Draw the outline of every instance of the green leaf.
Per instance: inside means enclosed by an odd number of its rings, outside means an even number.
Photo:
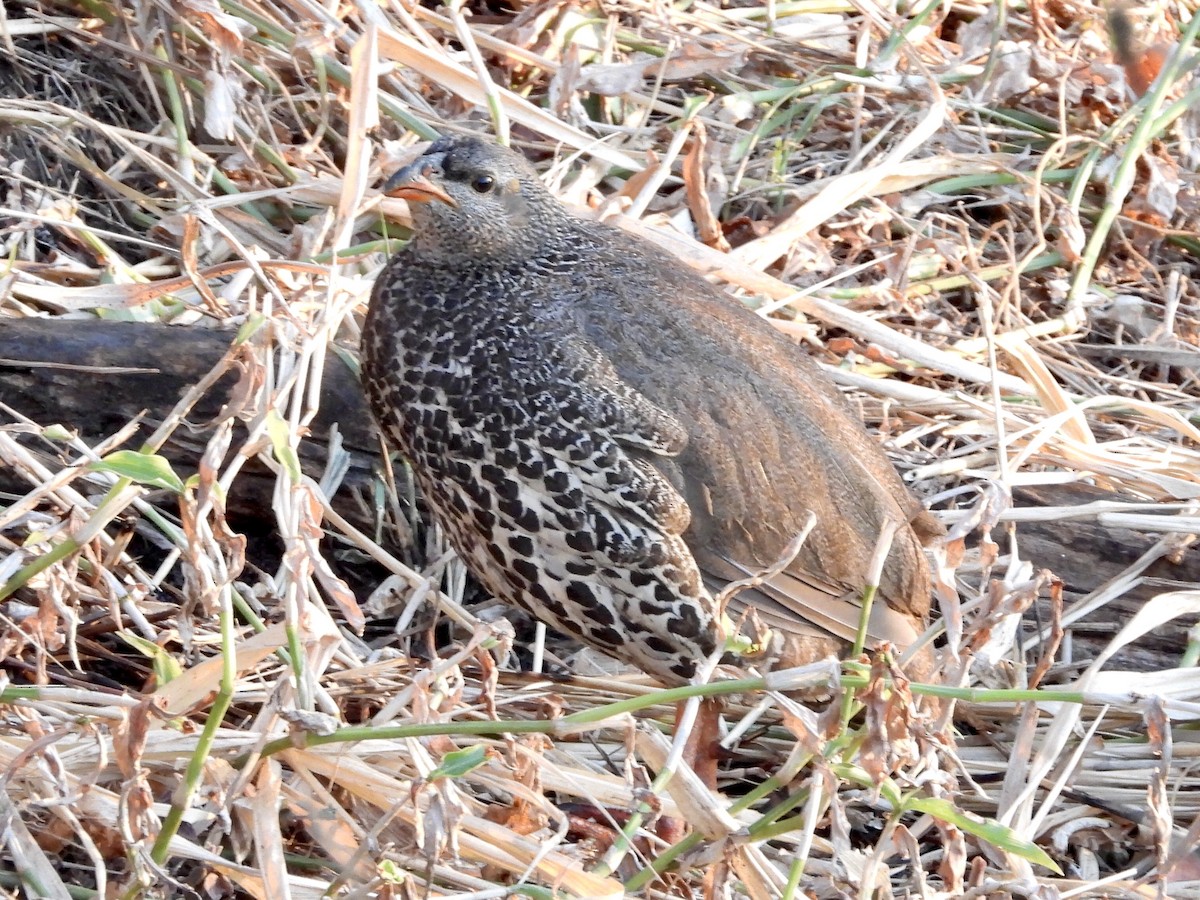
[[[453,779],[463,777],[483,764],[487,758],[487,746],[478,744],[470,747],[445,754],[440,765],[428,775],[429,782],[442,777]]]
[[[1056,863],[1035,843],[1020,838],[1013,829],[992,820],[985,820],[958,808],[945,798],[911,797],[904,802],[905,810],[925,813],[950,824],[989,843],[998,848],[1016,855],[1034,864],[1043,866],[1061,875],[1062,871]]]
[[[383,880],[391,884],[402,885],[407,882],[407,873],[396,863],[392,860],[386,859],[379,863],[377,869],[378,873]]]
[[[726,635],[725,646],[725,652],[736,655],[754,655],[761,652],[770,645],[773,633],[770,629],[765,629],[757,642],[736,630],[735,624],[729,616],[725,615],[722,622],[723,631]]]
[[[239,329],[234,341],[235,344],[241,344],[252,338],[267,322],[267,318],[260,313],[255,312],[248,315]]]
[[[21,545],[23,547],[33,547],[49,540],[50,532],[42,530],[36,530],[29,533]]]
[[[301,471],[297,455],[290,443],[290,428],[276,409],[271,409],[267,416],[267,429],[276,458],[284,466],[292,483],[299,483],[301,479]]]
[[[145,656],[152,660],[152,666],[156,679],[157,684],[161,686],[170,682],[182,674],[182,669],[174,657],[157,644],[129,631],[120,631],[120,637]]]
[[[46,439],[51,441],[62,442],[69,441],[75,436],[73,432],[60,424],[52,424],[43,428],[41,436]]]
[[[106,471],[131,480],[136,483],[169,490],[175,493],[182,493],[184,486],[182,481],[164,457],[130,450],[120,450],[110,454],[100,461],[91,464],[90,468],[94,471]]]
[[[866,769],[854,763],[832,763],[831,768],[837,776],[843,780],[858,784],[866,788],[877,790],[882,798],[891,806],[898,809],[903,806],[903,798],[899,787],[893,779],[885,778],[877,783]]]

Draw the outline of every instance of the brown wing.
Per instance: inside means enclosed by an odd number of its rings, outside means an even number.
[[[858,620],[856,601],[879,535],[888,522],[899,523],[879,590],[884,602],[870,623],[871,639],[910,643],[930,605],[929,573],[914,520],[926,527],[928,520],[883,453],[816,365],[773,327],[657,251],[622,235],[608,271],[625,275],[616,281],[636,288],[607,290],[581,313],[586,334],[611,361],[621,379],[683,424],[688,433],[688,446],[675,458],[654,461],[689,503],[692,523],[683,537],[713,587],[774,566],[813,511],[818,523],[793,563],[776,579],[733,600],[732,611],[750,602],[777,627],[851,639]]]

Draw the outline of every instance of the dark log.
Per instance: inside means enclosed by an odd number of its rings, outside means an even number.
[[[207,376],[230,350],[236,331],[141,323],[86,320],[0,318],[0,403],[43,427],[58,423],[76,432],[92,446],[140,417],[140,431],[124,446],[137,449],[190,389]],[[329,352],[324,369],[320,409],[298,451],[303,471],[318,479],[325,468],[329,438],[335,424],[351,461],[340,491],[331,501],[341,514],[359,527],[372,529],[362,506],[355,501],[353,489],[370,481],[380,446],[355,373],[337,353]],[[271,553],[276,530],[271,507],[276,478],[265,465],[250,459],[241,472],[228,499],[228,513],[263,555]],[[237,383],[238,374],[232,367],[194,406],[160,451],[182,478],[191,475],[210,436],[212,426]],[[0,490],[19,497],[31,488],[0,466]],[[0,427],[10,420],[0,405]]]
[[[1017,529],[1021,555],[1054,572],[1072,592],[1086,593],[1117,576],[1144,554],[1160,536],[1127,529],[1105,526],[1090,517],[1058,521],[1022,522]],[[1016,488],[1013,497],[1015,507],[1073,507],[1095,502],[1118,502],[1128,499],[1088,484],[1076,483]],[[1189,588],[1200,582],[1200,553],[1187,552],[1177,564],[1161,559],[1149,566],[1144,574],[1146,578],[1162,581],[1186,583]],[[1160,588],[1149,590],[1134,588],[1129,595],[1142,600],[1161,592]]]
[[[98,320],[24,319],[0,318],[0,401],[43,426],[57,422],[77,430],[85,440],[94,441],[111,434],[145,412],[145,435],[162,420],[186,392],[209,372],[228,351],[235,336],[232,331]],[[312,426],[314,458],[321,458],[331,427],[336,423],[348,449],[373,457],[379,444],[355,374],[337,354],[329,353],[325,369],[320,410]],[[217,417],[237,379],[231,371],[193,409],[188,420],[201,425]]]
[[[1088,517],[1056,521],[1022,522],[1017,528],[1020,555],[1041,568],[1047,568],[1063,581],[1066,603],[1070,605],[1123,573],[1165,535],[1108,526]],[[1148,599],[1167,591],[1195,589],[1200,580],[1200,552],[1194,544],[1177,562],[1162,557],[1145,568],[1140,581],[1116,599],[1072,626],[1076,660],[1087,664]],[[1191,620],[1176,620],[1155,631],[1116,655],[1109,667],[1148,671],[1173,667],[1186,646]],[[1117,502],[1130,499],[1085,483],[1016,488],[1013,499],[1015,507],[1075,507],[1098,501]]]
[[[234,333],[198,328],[94,320],[0,319],[0,402],[42,425],[60,423],[77,430],[86,441],[97,442],[145,411],[148,429],[164,417],[188,388],[205,376],[228,349]],[[1118,574],[1154,544],[1158,535],[1105,527],[1093,519],[1070,519],[1047,523],[1021,523],[1017,530],[1023,557],[1054,572],[1063,580],[1068,602],[1081,597]],[[311,474],[319,475],[330,430],[335,422],[353,459],[349,484],[365,482],[375,461],[379,445],[354,372],[334,353],[329,354],[324,376],[321,410],[304,445],[302,464]],[[1178,563],[1160,559],[1146,570],[1144,582],[1075,630],[1076,641],[1100,647],[1138,606],[1155,593],[1200,584],[1200,552],[1191,548]],[[1075,506],[1094,501],[1123,499],[1086,484],[1018,489],[1013,501],[1019,506]],[[1156,631],[1153,637],[1122,657],[1129,664],[1148,669],[1168,665],[1186,644],[1186,621]],[[162,452],[184,471],[193,468],[205,436],[180,433]],[[217,416],[236,380],[230,373],[192,411],[189,421],[202,424]],[[259,515],[270,519],[269,482],[264,483]]]

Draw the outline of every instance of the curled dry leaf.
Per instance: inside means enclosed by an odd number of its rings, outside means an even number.
[[[322,525],[324,505],[318,496],[319,487],[307,479],[296,486],[297,499],[299,538],[308,554],[313,573],[326,594],[334,601],[349,627],[360,634],[366,623],[366,618],[353,592],[343,579],[336,575],[321,549],[321,543],[324,536]]]
[[[1157,230],[1165,227],[1174,221],[1178,207],[1178,197],[1183,184],[1177,163],[1169,158],[1161,158],[1146,153],[1139,161],[1138,172],[1141,177],[1126,202],[1125,213],[1155,227],[1154,239],[1159,237]]]
[[[603,64],[597,63],[585,65],[580,68],[572,88],[576,90],[612,97],[618,97],[640,89],[646,77],[647,69],[659,61],[653,57],[645,57],[638,61],[619,64]]]
[[[867,686],[858,696],[863,705],[866,719],[865,735],[858,762],[868,772],[875,783],[880,783],[899,767],[913,763],[918,757],[916,741],[912,731],[912,720],[914,713],[913,699],[907,679],[897,670],[889,669],[882,654],[872,660],[870,679]]]
[[[235,137],[239,111],[245,96],[245,89],[240,79],[240,70],[231,64],[233,59],[240,55],[245,39],[254,34],[255,29],[246,21],[224,12],[214,0],[186,0],[182,5],[198,24],[200,29],[209,39],[217,51],[210,63],[211,67],[205,73],[204,126],[209,135],[217,139],[231,140]]]
[[[709,165],[707,131],[702,122],[697,122],[694,127],[692,141],[684,160],[683,174],[689,211],[695,224],[698,239],[704,244],[727,252],[729,246],[713,207],[715,203],[719,207],[723,199],[723,177],[719,166]]]
[[[224,12],[217,0],[184,0],[180,5],[213,43],[224,57],[231,58],[241,53],[244,41],[255,33],[255,29],[246,20]]]
[[[575,84],[576,89],[605,96],[617,97],[640,90],[646,81],[660,78],[667,83],[739,69],[745,61],[746,45],[732,42],[728,48],[712,49],[697,42],[690,42],[664,58],[646,54],[635,54],[633,59],[626,63],[595,63],[582,66]]]
[[[152,809],[154,799],[143,760],[149,732],[162,716],[164,705],[160,697],[150,697],[132,709],[124,711],[113,736],[113,756],[125,780],[120,799],[123,819],[137,841],[152,838],[157,832],[158,820]]]

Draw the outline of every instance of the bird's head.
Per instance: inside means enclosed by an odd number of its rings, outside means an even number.
[[[424,254],[455,262],[457,257],[500,260],[530,258],[568,214],[544,187],[532,167],[517,153],[474,137],[445,137],[434,142],[417,160],[393,174],[382,190],[388,196],[402,198],[410,202],[418,249]]]

